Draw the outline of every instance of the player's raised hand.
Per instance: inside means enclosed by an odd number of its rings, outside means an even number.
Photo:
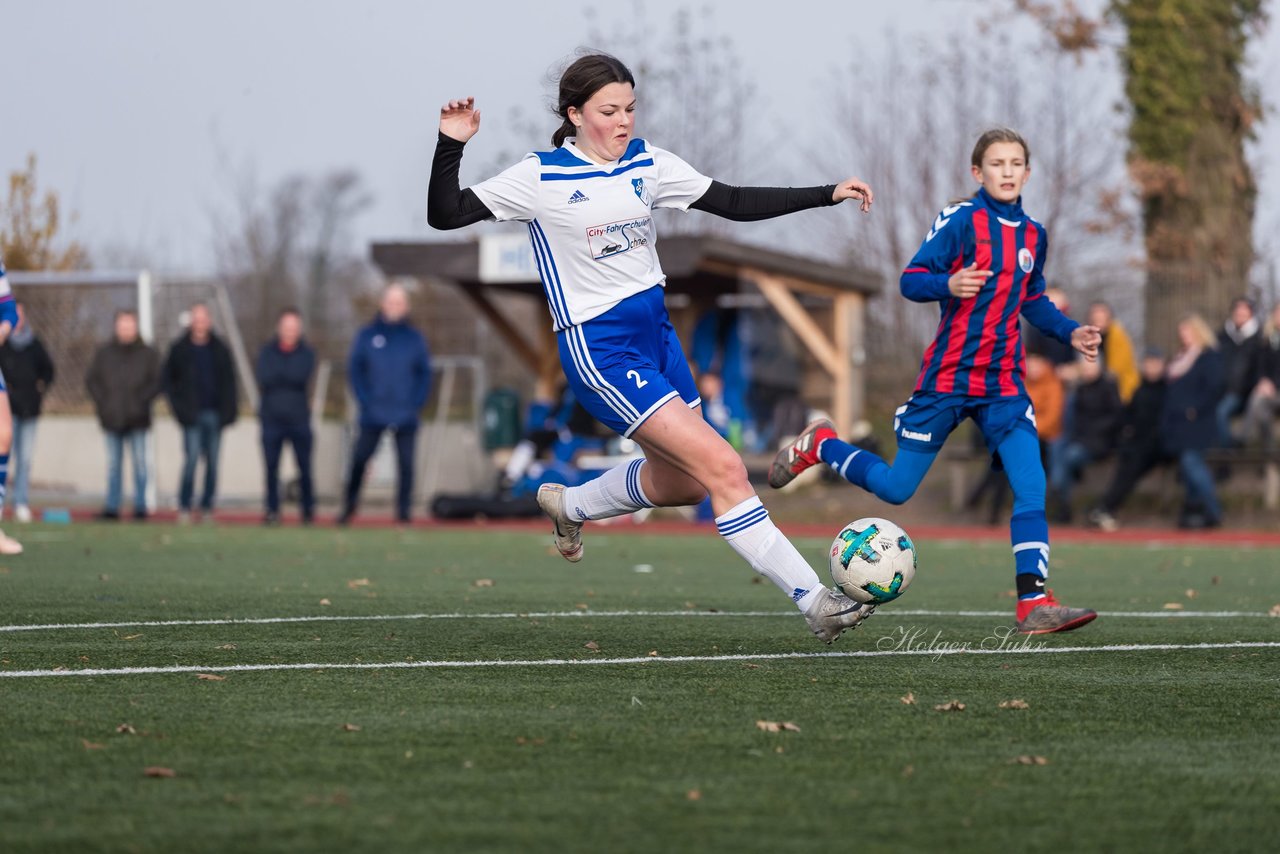
[[[991,270],[978,270],[976,262],[952,274],[948,281],[948,287],[951,294],[955,297],[962,299],[968,299],[974,297],[978,293],[989,278],[993,274]]]
[[[838,203],[851,198],[860,200],[859,209],[864,212],[869,212],[874,199],[874,194],[870,186],[854,176],[838,184],[833,193],[833,202]]]
[[[480,112],[474,108],[474,97],[468,97],[464,99],[450,101],[441,108],[439,129],[441,133],[457,141],[465,143],[478,131],[480,122]]]
[[[1073,348],[1083,354],[1088,361],[1096,360],[1102,339],[1101,331],[1097,326],[1083,325],[1078,327],[1072,332],[1071,341]]]

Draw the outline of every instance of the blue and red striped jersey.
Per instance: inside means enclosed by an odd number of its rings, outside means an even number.
[[[915,390],[963,394],[978,397],[1025,395],[1023,350],[1018,319],[1022,315],[1047,335],[1068,343],[1077,323],[1060,312],[1045,295],[1044,265],[1048,247],[1046,229],[1023,212],[1020,201],[1002,204],[981,188],[972,199],[947,207],[938,215],[920,248],[901,275],[900,288],[904,297],[919,302],[939,301],[941,316],[934,340],[925,353]],[[953,273],[975,262],[979,269],[991,270],[993,274],[975,297],[963,301],[950,295],[947,282]]]

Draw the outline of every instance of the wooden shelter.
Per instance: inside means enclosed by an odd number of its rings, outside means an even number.
[[[829,390],[829,399],[822,393],[804,393],[811,404],[828,407],[842,435],[864,414],[866,352],[864,348],[867,300],[881,289],[878,277],[864,269],[821,262],[712,236],[686,235],[662,238],[659,253],[667,281],[667,303],[675,327],[688,347],[694,321],[723,295],[759,293],[804,344],[818,375],[802,385],[802,389]],[[465,296],[537,378],[548,384],[560,371],[555,338],[549,320],[533,330],[519,328],[492,299],[496,293],[519,293],[542,302],[545,295],[529,261],[526,273],[494,266],[494,247],[485,247],[484,241],[504,241],[509,254],[524,236],[502,233],[467,242],[377,242],[372,247],[372,259],[387,277],[407,277],[451,283]]]

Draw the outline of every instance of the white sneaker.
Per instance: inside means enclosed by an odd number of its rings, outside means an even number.
[[[14,512],[14,517],[16,521],[23,524],[30,523],[32,519],[32,514],[28,505],[15,505]]]
[[[24,550],[21,544],[0,531],[0,555],[15,555],[22,554]]]
[[[834,641],[846,630],[856,628],[861,622],[874,613],[875,606],[857,602],[842,593],[824,588],[824,591],[804,615],[813,633],[825,643],[830,644]]]
[[[584,554],[581,540],[582,522],[569,519],[564,510],[564,496],[565,486],[561,484],[544,484],[538,489],[537,500],[540,507],[553,523],[554,541],[556,548],[565,559],[571,562],[579,562]]]

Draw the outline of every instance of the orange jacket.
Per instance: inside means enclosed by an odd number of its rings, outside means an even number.
[[[1034,407],[1036,418],[1037,433],[1040,439],[1047,442],[1056,439],[1061,435],[1065,396],[1063,385],[1061,380],[1054,371],[1050,370],[1039,380],[1034,382],[1028,377],[1025,381],[1025,387]]]

